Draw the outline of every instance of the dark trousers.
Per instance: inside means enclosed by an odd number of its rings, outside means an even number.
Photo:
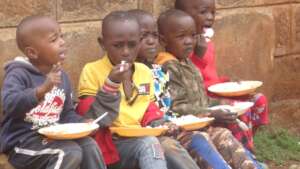
[[[106,169],[106,167],[101,153],[97,145],[94,140],[88,137],[80,139],[74,140],[55,140],[48,141],[44,139],[39,136],[35,136],[26,140],[22,142],[12,150],[9,154],[9,162],[17,169],[80,169]]]

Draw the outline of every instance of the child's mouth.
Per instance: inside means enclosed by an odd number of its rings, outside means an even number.
[[[66,53],[65,55],[66,51],[65,50],[59,53],[59,57],[61,60],[65,60],[66,58]]]

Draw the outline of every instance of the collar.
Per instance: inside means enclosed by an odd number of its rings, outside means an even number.
[[[163,64],[168,61],[173,60],[178,60],[175,56],[167,52],[160,52],[156,58],[154,62],[156,64],[162,65]]]

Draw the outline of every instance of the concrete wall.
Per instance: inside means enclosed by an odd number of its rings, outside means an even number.
[[[265,83],[261,90],[268,95],[271,101],[279,101],[293,99],[298,99],[300,95],[300,87],[297,86],[300,82],[300,70],[297,68],[300,63],[300,0],[217,0],[217,6],[218,10],[215,24],[216,34],[214,41],[216,45],[217,61],[220,74],[235,77],[242,79],[257,80],[261,80]],[[3,63],[17,55],[21,54],[16,47],[15,40],[15,27],[24,16],[35,14],[44,14],[54,17],[60,23],[66,39],[69,50],[65,67],[70,76],[75,88],[76,87],[80,71],[85,63],[96,59],[100,57],[102,52],[96,41],[99,34],[101,21],[105,15],[111,11],[119,9],[130,9],[137,8],[144,9],[151,12],[157,17],[162,10],[172,7],[173,0],[12,0],[0,0],[0,62]],[[0,73],[0,82],[3,77],[3,71],[1,68]]]

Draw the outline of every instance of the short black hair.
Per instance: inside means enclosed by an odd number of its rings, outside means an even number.
[[[158,29],[160,34],[164,35],[166,30],[164,30],[168,27],[170,20],[171,22],[171,18],[176,17],[174,18],[184,17],[188,17],[186,16],[190,17],[190,15],[189,15],[183,11],[176,9],[170,9],[166,11],[160,14],[160,15],[157,22],[158,24]]]
[[[104,20],[103,18],[102,27],[102,35],[104,38],[104,34],[105,36],[107,30],[109,30],[108,25],[109,27],[110,23],[118,21],[133,21],[138,23],[138,22],[135,16],[127,11],[123,11],[119,10],[121,11],[114,11],[105,16]]]
[[[186,2],[187,4],[186,0],[175,0],[175,1],[174,5],[175,9],[184,10],[184,6]]]
[[[33,23],[46,18],[51,19],[47,16],[39,15],[34,15],[32,16],[28,16],[22,19],[18,25],[17,24],[16,33],[16,41],[18,48],[22,51],[24,51],[25,48],[30,45],[30,39],[31,39],[33,35],[28,35],[31,33],[32,33],[34,28],[32,26]]]
[[[134,9],[127,11],[136,18],[138,22],[141,22],[144,18],[145,17],[153,17],[153,15],[151,13],[144,10],[138,9]]]

